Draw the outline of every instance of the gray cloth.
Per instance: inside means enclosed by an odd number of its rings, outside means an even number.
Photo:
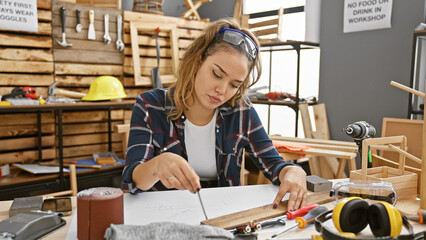
[[[159,222],[155,223],[151,223],[146,225],[124,225],[126,224],[119,225],[111,224],[109,228],[106,229],[104,237],[108,240],[129,240],[133,239],[166,240],[177,240],[181,239],[188,240],[195,239],[193,240],[208,239],[234,239],[234,235],[228,231],[224,229],[206,225],[192,225],[180,223],[168,222]]]

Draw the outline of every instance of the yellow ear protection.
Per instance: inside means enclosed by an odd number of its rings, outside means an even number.
[[[408,238],[401,238],[404,239],[415,239],[413,234],[412,227],[406,218],[401,216],[398,210],[390,204],[386,202],[378,202],[369,206],[368,202],[358,197],[350,197],[339,202],[334,209],[318,216],[315,223],[316,230],[322,233],[324,240],[339,240],[352,239],[334,233],[326,228],[322,223],[332,218],[334,225],[339,232],[344,233],[352,233],[356,234],[360,232],[368,225],[375,237],[380,237],[380,239],[398,239],[403,236],[399,235],[403,225],[408,229],[409,233]]]
[[[393,237],[400,234],[402,227],[402,217],[398,210],[388,203],[380,201],[374,204],[370,205],[364,200],[358,197],[351,197],[343,200],[338,203],[333,211],[332,219],[336,228],[341,232],[351,232],[356,234],[363,230],[368,224],[372,232],[376,237],[389,236]]]

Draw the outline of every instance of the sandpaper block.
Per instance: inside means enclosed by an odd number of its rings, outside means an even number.
[[[306,177],[307,187],[308,190],[314,192],[318,192],[322,191],[329,190],[332,188],[332,182],[330,181],[314,175],[310,175]]]
[[[69,197],[56,197],[54,198],[46,198],[43,203],[42,210],[44,211],[61,212],[64,216],[68,216],[71,215],[72,211],[72,205],[71,198]]]
[[[11,206],[9,210],[9,217],[11,217],[17,214],[31,211],[32,210],[40,210],[42,209],[43,201],[43,197],[41,196],[37,196],[33,197],[27,197],[15,198],[13,201]]]

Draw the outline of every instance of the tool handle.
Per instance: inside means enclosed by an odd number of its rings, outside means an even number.
[[[117,15],[117,31],[118,39],[120,39],[121,41],[122,35],[122,17],[121,15]]]
[[[90,10],[89,13],[89,23],[92,24],[94,23],[94,10]]]
[[[313,223],[316,217],[325,212],[328,211],[327,207],[323,206],[319,206],[310,210],[305,216],[301,217],[297,217],[295,220],[298,225],[298,227],[302,229],[302,228],[306,227],[307,224],[309,224]]]
[[[425,219],[426,221],[426,213],[424,212],[420,212],[420,211],[415,215],[408,215],[405,217],[409,220],[416,221],[422,224],[426,224]]]
[[[65,33],[66,17],[66,9],[65,7],[61,7],[60,10],[61,23],[62,25],[61,27],[62,33]]]
[[[77,23],[77,24],[81,24],[80,21],[80,10],[78,9],[76,9]]]
[[[291,220],[297,217],[301,217],[305,215],[312,209],[319,206],[320,205],[315,203],[313,204],[307,205],[295,211],[290,211],[286,213],[287,219]]]
[[[56,94],[58,94],[70,97],[81,98],[85,96],[87,94],[76,92],[60,89],[56,89]]]

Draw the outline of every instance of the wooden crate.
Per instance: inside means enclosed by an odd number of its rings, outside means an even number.
[[[399,148],[405,151],[407,144],[407,140],[405,136],[396,136],[392,137],[388,137],[368,139],[363,140],[362,145],[362,166],[361,170],[355,170],[350,172],[350,180],[361,180],[384,181],[392,183],[393,186],[397,193],[399,199],[415,199],[417,196],[417,186],[418,176],[416,173],[405,171],[405,156],[401,154],[399,156],[399,164],[398,168],[393,168],[385,166],[379,167],[367,168],[368,158],[368,149],[386,149],[390,144],[399,146]]]
[[[124,41],[125,45],[124,56],[124,77],[123,82],[126,87],[135,86],[133,65],[130,30],[130,22],[142,23],[147,24],[151,24],[153,29],[162,24],[176,25],[177,29],[177,41],[178,55],[180,60],[185,50],[209,23],[166,16],[128,11],[124,11]],[[157,66],[156,54],[156,41],[153,37],[154,31],[144,31],[138,33],[138,41],[140,60],[140,70],[143,81],[139,86],[149,89],[152,87],[151,76],[151,69]],[[160,65],[159,69],[161,77],[162,84],[167,86],[176,81],[173,70],[172,53],[170,35],[170,31],[163,31],[159,33],[160,57]]]

